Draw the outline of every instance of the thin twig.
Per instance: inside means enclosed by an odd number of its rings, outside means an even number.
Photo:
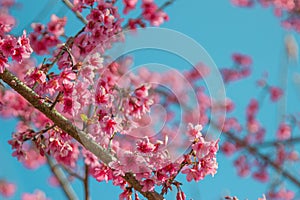
[[[84,184],[85,200],[90,200],[89,187],[89,169],[88,165],[85,165],[85,171]]]
[[[52,172],[55,176],[56,178],[59,182],[62,189],[66,196],[69,200],[77,200],[78,198],[75,192],[71,186],[67,178],[64,173],[55,163],[48,155],[47,155],[46,154],[47,162]]]
[[[63,165],[60,165],[69,175],[74,177],[82,181],[85,179],[77,173],[73,171],[67,167]]]
[[[280,145],[289,145],[297,143],[300,143],[300,137],[294,137],[296,138],[291,138],[286,140],[280,141],[274,140],[276,141],[269,141],[258,144],[251,145],[256,148],[272,147]]]
[[[54,101],[50,107],[51,110],[54,109],[54,108],[58,102],[59,102],[61,98],[63,93],[61,92],[59,92],[56,97]]]
[[[248,143],[234,135],[233,133],[229,132],[223,132],[224,135],[239,145],[243,147],[251,154],[261,159],[275,170],[284,177],[291,181],[293,183],[299,188],[300,188],[300,180],[299,180],[296,178],[289,172],[282,168],[283,167],[279,165],[272,161],[270,157],[262,153],[255,147],[249,145]]]
[[[88,23],[86,19],[83,17],[79,11],[74,11],[74,7],[72,3],[68,0],[62,0],[65,5],[71,10],[82,23],[86,24]]]

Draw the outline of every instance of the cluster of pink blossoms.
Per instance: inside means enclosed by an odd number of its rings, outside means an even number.
[[[9,9],[13,4],[14,6],[14,2],[13,0],[10,0],[6,1],[1,1],[0,4],[0,39],[0,73],[3,73],[4,69],[8,67],[9,67],[8,61],[11,59],[20,63],[25,59],[29,58],[32,52],[33,51],[31,47],[25,31],[24,30],[23,35],[17,38],[10,34],[9,33],[14,26],[15,24],[15,20],[9,13]]]
[[[45,193],[39,190],[37,190],[32,194],[28,193],[24,193],[22,196],[21,200],[50,200],[46,197]]]
[[[45,155],[53,156],[58,165],[71,172],[79,169],[83,160],[88,169],[89,174],[99,181],[111,181],[123,190],[119,197],[121,199],[139,199],[138,192],[122,177],[131,172],[142,187],[142,192],[154,191],[156,186],[161,186],[163,195],[175,187],[177,191],[176,200],[185,200],[186,196],[176,179],[179,173],[185,174],[187,181],[200,181],[208,175],[215,175],[218,167],[216,156],[218,149],[218,141],[207,141],[200,131],[211,122],[208,115],[212,107],[229,113],[234,110],[234,104],[229,98],[220,103],[210,99],[203,86],[198,83],[209,73],[209,68],[201,63],[183,75],[193,87],[199,106],[184,113],[183,122],[188,128],[178,136],[179,129],[175,114],[171,109],[175,106],[189,107],[179,101],[188,102],[189,97],[186,93],[185,82],[178,78],[173,71],[160,74],[143,68],[134,73],[129,70],[132,60],[127,56],[112,62],[106,52],[112,44],[124,38],[111,37],[122,31],[122,20],[114,1],[94,0],[73,0],[73,10],[82,13],[88,11],[86,26],[63,44],[65,34],[66,18],[59,18],[53,14],[47,26],[37,23],[32,25],[33,30],[28,39],[25,32],[21,37],[17,38],[8,34],[15,22],[5,10],[11,6],[12,1],[3,1],[1,5],[0,24],[0,74],[7,66],[10,58],[14,61],[9,68],[40,96],[40,101],[59,112],[90,136],[98,144],[105,148],[117,159],[107,165],[77,142],[65,132],[55,126],[52,121],[29,105],[20,95],[8,90],[0,91],[0,105],[6,109],[0,110],[1,116],[21,119],[9,143],[13,149],[13,156],[17,157],[27,168],[34,169],[46,163]],[[247,146],[261,144],[265,138],[265,130],[257,118],[260,103],[252,98],[247,108],[245,130],[234,117],[227,117],[224,125],[213,121],[220,130],[240,136],[241,142],[226,141],[222,145],[222,151],[227,155],[232,155]],[[270,179],[266,163],[251,156],[238,155],[234,163],[240,176],[252,176],[263,183]],[[146,22],[157,27],[169,18],[153,0],[142,0],[141,5],[142,11],[141,18],[128,20],[128,28],[133,29],[139,26],[146,27]],[[221,70],[224,81],[228,83],[249,76],[251,72],[252,59],[248,56],[237,53],[232,56],[234,67]],[[150,109],[156,104],[161,104],[167,110],[166,125],[157,133],[154,125],[148,126]],[[280,165],[298,160],[298,153],[292,149],[287,149],[282,145],[276,145],[275,164]],[[261,0],[262,5],[272,5],[293,14],[299,6],[295,2],[283,0],[266,1]],[[271,101],[276,102],[282,97],[283,92],[280,88],[269,85],[260,80],[260,86],[267,89]],[[293,136],[290,124],[285,122],[279,125],[276,135],[279,140],[287,140]],[[294,193],[283,188],[268,192],[270,199],[294,199]],[[32,51],[31,46],[38,55],[52,54],[51,63],[44,62],[38,66],[29,58]],[[12,184],[0,182],[0,193],[4,196],[11,196],[15,189]],[[124,8],[123,12],[127,14],[136,7],[138,0],[123,0]],[[21,199],[46,199],[45,193],[37,191],[33,194],[24,194]],[[232,0],[235,5],[247,7],[253,5],[254,1],[248,0]],[[173,89],[176,96],[168,94],[163,88],[146,82],[156,82]],[[284,23],[295,27],[298,18],[293,16]],[[171,154],[183,148],[185,153]],[[159,115],[150,118],[152,120],[161,120]],[[57,185],[57,179],[52,178],[52,184]]]
[[[181,172],[186,175],[188,181],[198,181],[209,175],[215,175],[217,168],[216,155],[218,148],[218,141],[206,141],[200,132],[202,128],[200,125],[193,126],[190,122],[206,125],[209,121],[206,115],[201,115],[201,119],[197,121],[198,112],[193,109],[194,115],[186,115],[184,121],[189,129],[177,139],[177,130],[172,128],[175,121],[171,109],[174,105],[178,106],[178,102],[174,96],[160,94],[161,87],[146,82],[160,82],[176,90],[178,98],[187,99],[184,83],[179,81],[169,72],[161,74],[142,69],[135,73],[128,71],[132,61],[130,57],[125,57],[112,62],[108,59],[104,59],[105,53],[118,38],[111,40],[111,37],[119,33],[122,29],[121,24],[122,20],[113,2],[99,1],[74,1],[74,11],[83,12],[84,9],[90,8],[89,13],[86,18],[88,23],[75,37],[62,44],[63,37],[65,33],[66,18],[62,18],[52,15],[50,21],[47,26],[37,23],[32,25],[33,31],[28,39],[23,35],[16,43],[12,43],[15,54],[10,55],[14,61],[21,61],[17,56],[18,41],[31,53],[29,41],[34,51],[39,55],[53,54],[52,63],[44,63],[37,65],[23,53],[21,63],[13,63],[14,68],[10,69],[40,96],[40,101],[55,109],[61,113],[78,127],[83,130],[100,145],[108,150],[118,159],[107,166],[94,155],[78,143],[66,133],[57,127],[49,119],[29,105],[20,95],[8,90],[3,91],[0,95],[0,102],[5,109],[0,110],[1,116],[14,117],[21,119],[9,143],[12,147],[14,156],[29,169],[34,169],[46,163],[45,154],[53,157],[57,163],[67,169],[74,170],[78,169],[81,158],[89,168],[89,174],[99,181],[112,181],[114,185],[119,186],[124,190],[119,199],[128,199],[133,193],[133,188],[122,177],[127,173],[134,173],[136,178],[143,187],[142,191],[153,191],[156,186],[162,186],[164,195],[175,186],[178,190],[177,199],[185,199],[185,195],[176,179],[177,175]],[[169,18],[152,0],[146,0],[141,3],[143,19],[129,19],[129,28],[134,28],[137,24],[144,26],[146,20],[157,27]],[[151,126],[144,126],[147,122],[152,104],[165,104],[168,111],[167,121],[171,126],[165,126],[157,135],[154,129],[155,123]],[[208,111],[211,105],[209,98],[202,87],[197,87],[197,98],[202,101],[200,111],[204,113]],[[194,84],[209,73],[208,68],[202,64],[195,67],[204,72],[199,76],[195,70],[185,73]],[[24,194],[21,199],[47,199],[42,192],[38,191],[34,194]],[[189,153],[180,154],[176,159],[170,154],[178,148],[186,147]],[[135,7],[136,1],[124,1],[125,7],[128,11]],[[8,55],[3,45],[3,55]],[[138,194],[135,190],[135,199],[139,199]],[[186,140],[183,145],[181,138]]]
[[[160,26],[163,22],[169,20],[168,16],[163,10],[159,10],[159,8],[156,3],[152,0],[142,0],[142,6],[141,4],[143,19],[129,19],[129,26],[131,29],[135,29],[138,25],[142,27],[146,26],[145,25],[145,23],[143,20],[149,21],[151,25],[156,26]],[[123,12],[124,14],[128,14],[131,10],[135,9],[136,5],[138,2],[138,0],[123,0],[123,2],[125,6]]]
[[[52,48],[61,43],[61,41],[59,37],[64,35],[64,27],[66,23],[66,17],[62,18],[58,18],[55,14],[51,16],[51,21],[48,23],[46,27],[42,24],[38,23],[34,23],[31,25],[33,30],[33,31],[30,35],[30,43],[35,53],[39,55],[49,54],[51,49]]]
[[[14,17],[9,14],[9,9],[14,5],[15,1],[13,0],[7,0],[5,1],[1,1],[0,4],[0,35],[2,36],[11,31],[11,30],[15,25],[16,21]]]
[[[239,80],[248,76],[251,74],[251,70],[250,65],[251,67],[252,62],[251,58],[249,56],[237,53],[236,53],[232,55],[232,58],[234,62],[234,66],[231,68],[225,68],[221,69],[221,73],[223,77],[224,82],[226,83],[234,81]]]
[[[266,137],[267,130],[265,129],[264,125],[259,119],[258,115],[261,108],[262,104],[266,97],[269,97],[269,100],[275,104],[281,99],[284,94],[281,88],[268,84],[267,79],[267,74],[264,74],[264,78],[257,81],[257,85],[261,90],[261,95],[259,100],[252,98],[249,102],[246,109],[246,123],[244,126],[235,118],[227,116],[224,126],[222,128],[223,133],[231,138],[233,137],[238,138],[226,141],[221,144],[221,151],[228,156],[235,156],[234,164],[237,170],[238,175],[242,177],[247,177],[250,175],[257,180],[264,183],[272,180],[268,168],[270,162],[272,162],[279,167],[283,167],[287,164],[299,162],[299,156],[293,144],[288,145],[284,145],[279,141],[287,141],[293,139],[292,129],[300,126],[299,125],[298,118],[293,115],[284,116],[284,118],[280,123],[276,131],[273,135],[278,140],[268,143]],[[288,191],[279,184],[275,183],[266,196],[267,199],[293,199],[295,194],[291,191]],[[251,64],[251,60],[249,57],[239,56],[236,54],[232,57],[238,65],[246,66]],[[272,148],[272,151],[276,153],[266,159],[255,155],[260,152],[260,148]],[[230,80],[234,80],[236,76],[230,76],[236,73],[236,69],[232,69],[232,72],[227,74],[223,72],[223,78]],[[244,148],[249,148],[250,152],[255,151],[252,155],[243,153]],[[229,197],[233,199],[237,199],[238,198]]]
[[[7,34],[0,35],[0,73],[3,73],[4,69],[10,66],[8,64],[8,59],[10,58],[15,61],[21,63],[23,59],[25,59],[29,58],[32,52],[32,49],[30,45],[29,40],[26,36],[26,32],[24,31],[23,35],[21,37],[17,38],[11,35]]]

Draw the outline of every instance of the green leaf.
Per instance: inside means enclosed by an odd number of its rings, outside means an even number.
[[[89,121],[88,120],[88,119],[87,115],[83,114],[80,114],[81,119],[85,122]]]

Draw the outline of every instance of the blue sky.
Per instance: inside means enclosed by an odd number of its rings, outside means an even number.
[[[162,26],[168,28],[184,33],[194,39],[206,49],[218,67],[228,67],[232,64],[231,57],[231,53],[238,52],[249,55],[254,59],[252,78],[248,78],[244,81],[228,86],[226,92],[236,103],[236,110],[234,114],[243,120],[245,115],[244,110],[251,97],[256,97],[260,91],[255,89],[255,81],[261,76],[264,71],[268,71],[270,83],[277,85],[278,79],[278,70],[283,54],[283,41],[284,37],[287,32],[280,27],[279,19],[275,17],[270,9],[264,9],[258,6],[252,9],[243,9],[232,6],[228,0],[216,1],[217,0],[193,1],[188,1],[178,0],[166,10],[170,17],[170,21]],[[242,179],[238,177],[232,164],[232,159],[219,154],[219,169],[214,178],[209,177],[199,183],[185,183],[183,189],[187,194],[188,199],[192,198],[196,200],[205,199],[218,199],[223,195],[232,194],[240,197],[240,199],[256,199],[264,193],[266,186],[251,179]],[[46,185],[50,173],[47,167],[32,171],[24,169],[20,163],[10,156],[11,152],[10,147],[7,143],[14,126],[15,122],[11,120],[0,120],[0,126],[2,129],[0,135],[0,155],[2,162],[0,166],[0,177],[16,183],[18,188],[17,193],[13,199],[19,199],[21,193],[26,192],[33,192],[35,188],[42,189],[51,199],[62,199],[63,194],[60,190]],[[47,2],[35,0],[30,1],[19,1],[23,5],[20,9],[13,11],[19,22],[19,26],[23,28],[27,26],[29,22],[34,19]],[[118,199],[119,189],[111,186],[111,184],[96,184],[93,180],[92,189],[92,199]],[[74,35],[82,26],[70,11],[65,10],[60,1],[48,7],[52,10],[68,16],[70,23],[67,28],[66,35]],[[276,128],[276,120],[275,116],[276,112],[275,106],[265,103],[263,110],[268,114],[263,114],[260,119],[266,124],[269,132],[274,132]],[[154,58],[158,60],[146,56],[139,59],[139,62],[159,62],[167,58],[158,56]],[[82,195],[81,183],[76,182],[74,186],[79,195]],[[170,65],[181,68],[173,59],[163,61]],[[46,22],[49,19],[50,13],[43,12],[42,22]],[[296,97],[289,104],[290,108],[295,107]],[[296,91],[290,86],[292,98]],[[167,199],[174,199],[173,194],[167,196]],[[18,33],[21,29],[17,29],[14,33]]]

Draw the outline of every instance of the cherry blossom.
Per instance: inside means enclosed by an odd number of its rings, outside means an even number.
[[[288,139],[291,137],[291,129],[289,125],[287,124],[282,123],[279,127],[276,135],[279,140],[283,140]]]
[[[21,199],[24,200],[48,200],[48,199],[45,194],[45,193],[40,190],[36,190],[33,194],[27,193],[25,193],[23,194]]]
[[[14,195],[15,191],[16,191],[16,187],[15,184],[8,182],[4,180],[0,180],[0,195],[6,198],[8,198]]]
[[[297,128],[299,121],[296,115],[285,115],[275,134],[278,140],[268,142],[266,135],[268,130],[260,116],[265,95],[269,95],[272,102],[277,103],[284,94],[282,89],[268,83],[266,75],[257,82],[262,95],[258,97],[253,96],[245,107],[244,119],[238,119],[235,115],[237,104],[235,100],[229,97],[219,101],[210,97],[205,85],[205,80],[211,73],[210,66],[200,62],[194,64],[193,68],[179,73],[175,70],[164,72],[154,72],[143,66],[135,72],[130,69],[134,64],[132,56],[123,56],[113,61],[108,52],[116,42],[123,42],[124,37],[113,37],[128,28],[137,30],[137,27],[159,26],[169,19],[167,13],[153,0],[123,0],[123,16],[119,12],[119,5],[116,1],[86,0],[73,0],[69,6],[84,25],[73,37],[66,33],[68,21],[66,17],[59,17],[53,14],[45,24],[36,22],[31,25],[32,29],[28,37],[25,30],[20,37],[10,33],[16,21],[9,13],[9,9],[15,4],[12,0],[0,1],[0,74],[1,80],[8,73],[12,72],[23,82],[7,81],[8,85],[13,87],[22,86],[26,88],[29,95],[35,95],[34,98],[24,99],[24,93],[18,93],[1,86],[0,97],[1,117],[18,119],[19,121],[9,141],[13,155],[28,169],[35,169],[46,164],[52,166],[49,161],[53,161],[56,167],[69,174],[70,179],[78,179],[87,185],[89,175],[99,182],[111,182],[123,190],[118,199],[140,199],[138,193],[145,195],[158,194],[156,189],[161,188],[162,197],[176,187],[176,200],[185,200],[186,196],[181,187],[178,176],[184,175],[187,182],[200,181],[209,175],[214,176],[218,170],[217,154],[220,143],[222,153],[232,157],[239,176],[244,177],[249,176],[263,183],[269,182],[271,175],[270,167],[281,172],[286,164],[299,161],[298,150],[291,144],[286,146],[281,143],[290,142],[293,128]],[[231,58],[232,66],[220,69],[224,81],[227,85],[251,76],[254,58],[241,53],[232,53]],[[267,1],[257,1],[264,6],[273,6],[278,17],[285,18],[283,25],[287,28],[293,28],[299,31],[298,3],[287,0],[277,0]],[[296,194],[281,185],[276,185],[267,192],[267,197],[271,199],[293,199]],[[0,194],[5,197],[13,196],[16,186],[5,181],[0,181]],[[186,93],[186,83],[175,74],[181,74],[193,88],[198,107],[189,105],[190,95]],[[163,118],[155,108],[158,103],[166,110],[165,124],[156,132],[156,122],[161,122]],[[42,191],[37,190],[32,194],[26,193],[22,195],[22,199],[48,199]],[[221,140],[209,140],[210,126],[223,133]],[[255,2],[251,0],[231,0],[234,5],[242,7],[251,7]],[[182,128],[179,127],[175,109],[187,109],[183,114]],[[60,177],[54,172],[50,179],[51,185],[62,186]],[[141,4],[140,18],[129,18],[127,14],[135,9]],[[223,122],[222,118],[210,119],[211,112],[223,112],[227,114]],[[261,149],[271,147],[274,153],[267,157]],[[30,57],[42,56],[42,64]],[[170,93],[158,83],[171,89],[176,95]],[[289,44],[290,55],[297,50]],[[229,196],[224,199],[238,199]],[[105,151],[105,160],[101,155]],[[58,116],[63,125],[57,121]],[[178,152],[184,148],[184,153]]]

